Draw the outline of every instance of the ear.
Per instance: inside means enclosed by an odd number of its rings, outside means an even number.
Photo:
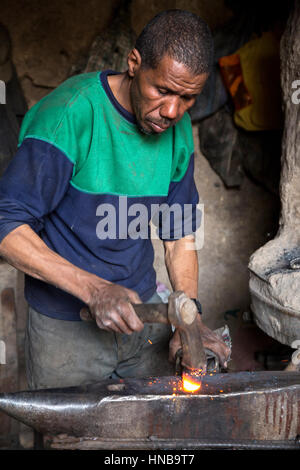
[[[140,69],[142,61],[141,56],[138,50],[134,48],[128,55],[127,61],[128,63],[128,73],[131,78],[133,78],[138,70]]]

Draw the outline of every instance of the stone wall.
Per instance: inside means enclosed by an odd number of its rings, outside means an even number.
[[[68,77],[72,65],[78,61],[82,55],[87,53],[95,36],[108,26],[120,4],[120,0],[87,0],[83,2],[79,0],[66,1],[56,0],[49,2],[41,2],[37,0],[2,0],[0,21],[6,26],[11,35],[13,50],[13,58],[29,107]]]
[[[4,24],[10,32],[13,48],[13,58],[29,107],[67,78],[72,66],[80,61],[81,57],[87,55],[94,38],[106,28],[117,13],[122,4],[122,0],[87,0],[83,2],[79,0],[53,0],[49,2],[41,2],[37,0],[2,0],[0,22]],[[230,17],[231,12],[224,7],[223,0],[133,0],[130,11],[132,27],[136,33],[140,32],[144,25],[158,12],[170,8],[180,8],[187,9],[202,16],[213,28]]]

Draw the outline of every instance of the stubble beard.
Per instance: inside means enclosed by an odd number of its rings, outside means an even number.
[[[146,135],[154,135],[155,133],[152,129],[147,129],[143,126],[141,116],[139,103],[139,99],[135,90],[134,86],[130,86],[130,95],[131,105],[135,116],[136,122],[136,124],[140,132]]]

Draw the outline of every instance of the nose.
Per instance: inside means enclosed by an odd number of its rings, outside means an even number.
[[[160,113],[161,117],[171,120],[173,120],[177,119],[180,115],[180,111],[181,107],[180,98],[176,96],[172,96],[172,97],[169,96],[165,101],[161,107],[160,109]]]

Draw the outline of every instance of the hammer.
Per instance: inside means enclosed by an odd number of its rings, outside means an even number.
[[[132,304],[137,315],[143,323],[157,323],[170,324],[179,330],[182,346],[182,364],[185,368],[193,370],[199,370],[206,371],[206,355],[203,346],[199,326],[197,321],[198,311],[194,301],[187,296],[183,291],[177,291],[170,294],[168,304],[160,303],[156,304]],[[86,307],[80,310],[80,318],[85,321],[91,321],[92,319],[90,312]]]

